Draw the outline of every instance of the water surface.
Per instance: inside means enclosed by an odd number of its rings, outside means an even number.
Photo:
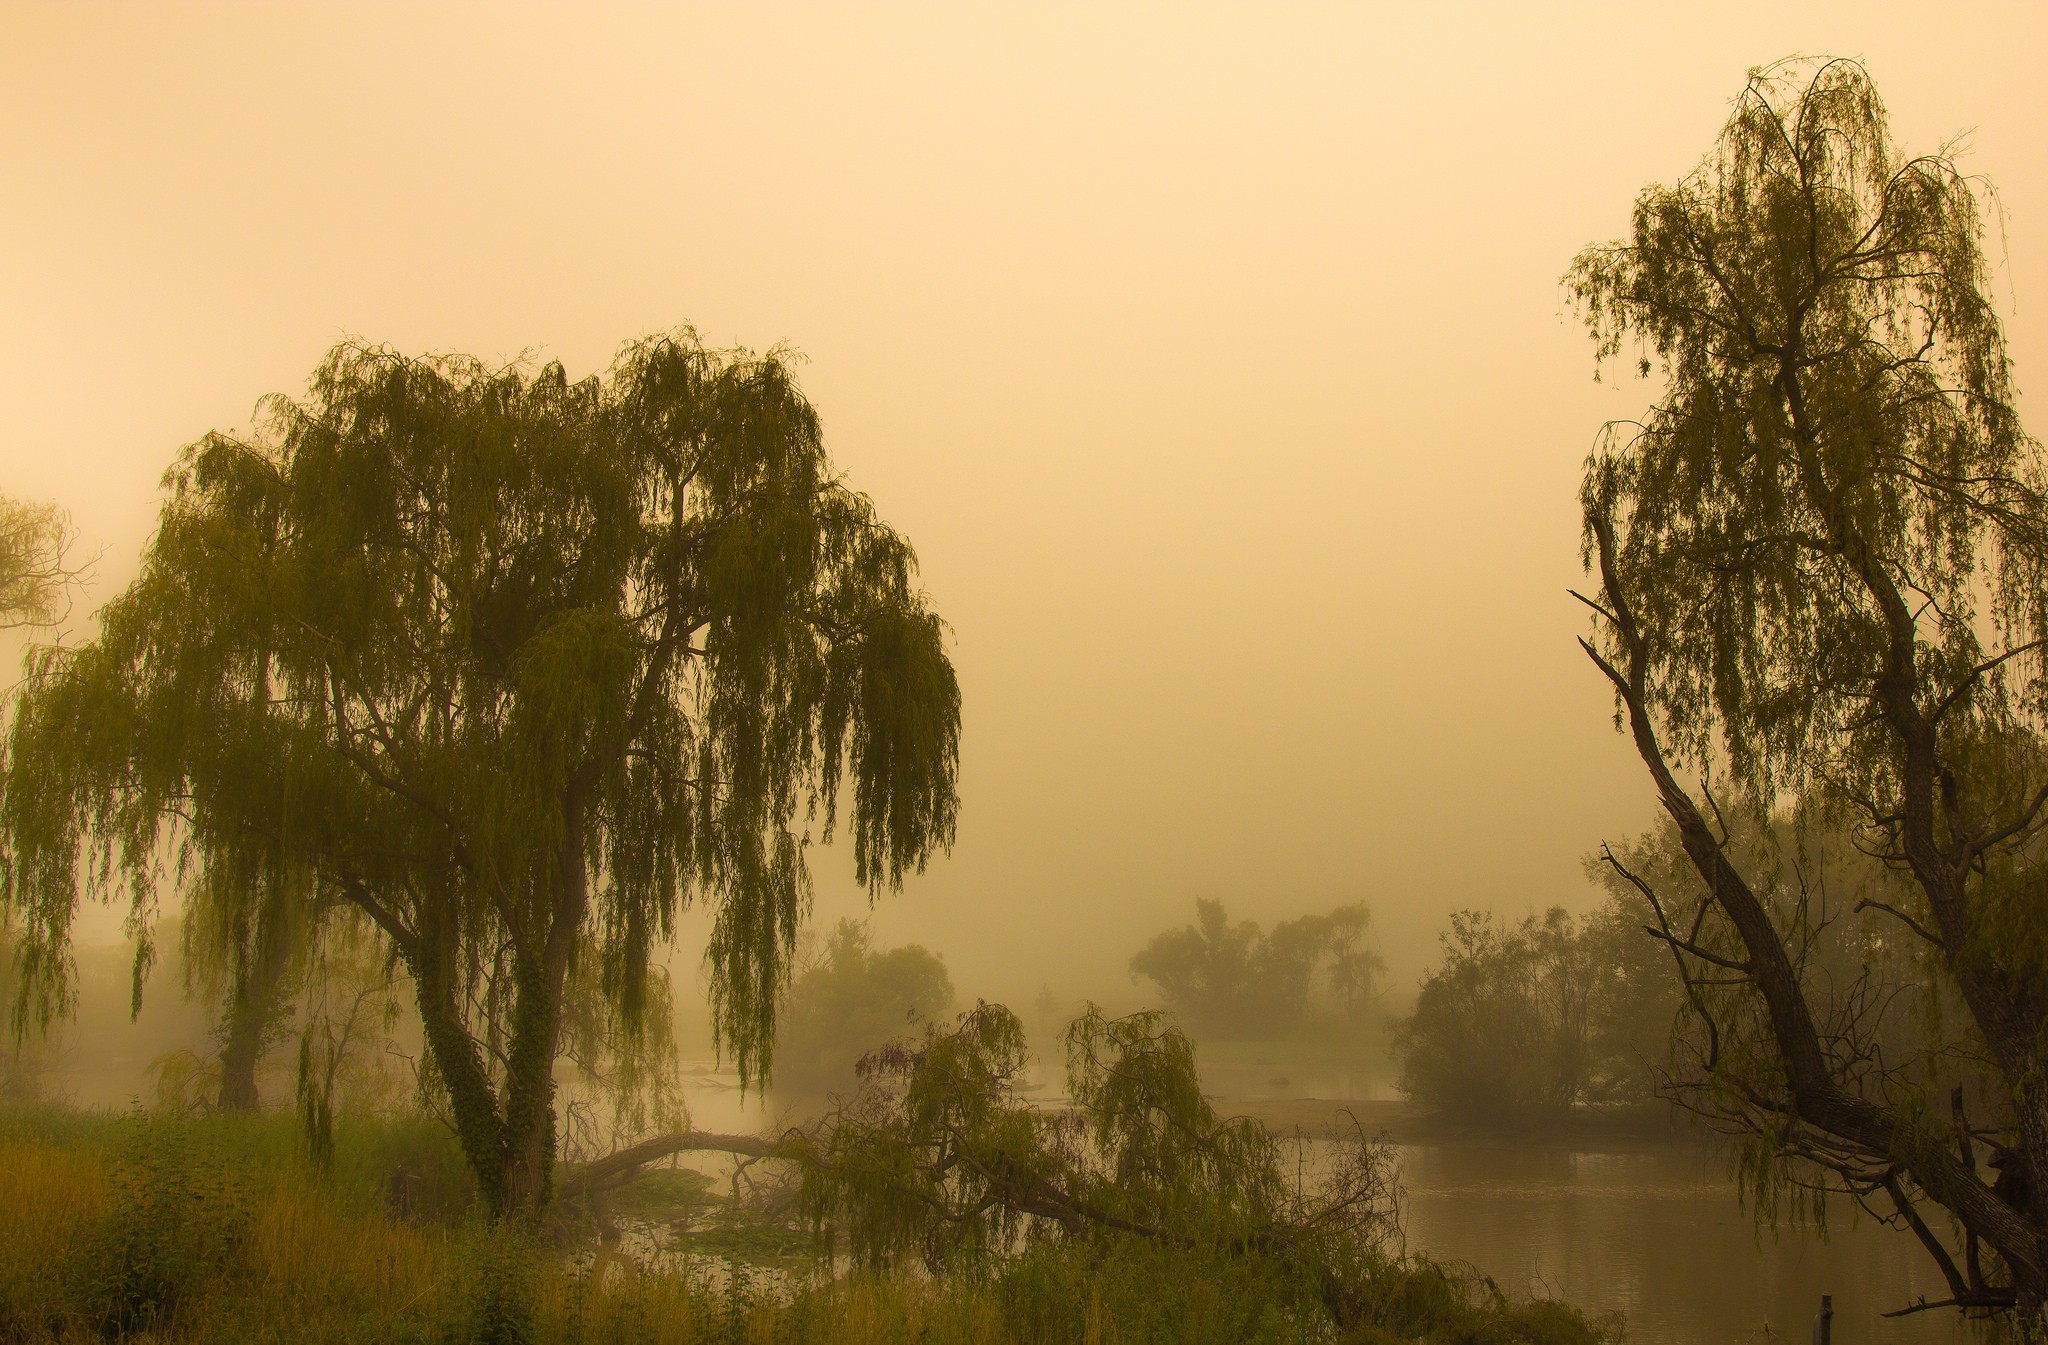
[[[1930,1302],[1948,1296],[1939,1276],[1914,1238],[1837,1210],[1825,1242],[1811,1228],[1761,1232],[1739,1207],[1724,1154],[1687,1143],[1614,1154],[1459,1143],[1399,1147],[1408,1243],[1415,1250],[1472,1264],[1512,1296],[1557,1296],[1592,1311],[1623,1312],[1630,1340],[1650,1345],[1784,1340],[1806,1345],[1822,1293],[1833,1294],[1835,1345],[1942,1345],[1981,1339],[1949,1310],[1886,1321],[1879,1315],[1925,1296]]]

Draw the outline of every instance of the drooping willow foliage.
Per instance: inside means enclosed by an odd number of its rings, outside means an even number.
[[[1628,239],[1582,253],[1568,278],[1605,362],[1630,351],[1665,389],[1642,423],[1612,427],[1586,465],[1584,557],[1598,584],[1587,652],[1601,668],[1673,824],[1697,886],[1663,886],[1612,853],[1609,861],[1644,896],[1701,1016],[1723,1015],[1721,1043],[1758,1042],[1763,1054],[1708,1049],[1709,1098],[1784,1159],[1779,1175],[1847,1190],[1922,1239],[1964,1308],[2018,1308],[2025,1331],[2039,1335],[2048,1285],[2048,945],[2048,470],[2020,424],[1984,249],[1980,187],[1944,154],[1900,155],[1869,74],[1853,61],[1794,62],[1753,74],[1711,156],[1689,176],[1640,195]],[[1902,884],[1859,902],[1963,1010],[1950,1054],[1981,1060],[1982,1089],[1945,1096],[1871,1048],[1884,1034],[1839,1027],[1845,1004],[1813,951],[1828,924],[1850,914],[1815,870],[1758,864],[1736,831],[1769,844],[1772,818],[1793,801],[1815,828],[1847,833]],[[1719,779],[1691,790],[1680,771]]]
[[[168,842],[190,899],[227,908],[217,924],[251,923],[265,901],[344,902],[375,923],[412,976],[432,1058],[485,1191],[502,1210],[544,1199],[564,983],[578,957],[598,958],[601,987],[628,1026],[642,1015],[651,958],[690,901],[716,911],[708,955],[719,1033],[749,1079],[769,1068],[776,1002],[809,886],[805,846],[845,819],[858,880],[876,890],[897,884],[954,834],[960,699],[941,624],[916,585],[912,548],[831,472],[817,418],[780,358],[709,352],[688,332],[629,345],[603,377],[343,345],[319,367],[305,400],[268,399],[252,437],[211,434],[183,452],[164,479],[169,496],[137,581],[105,609],[97,643],[38,652],[9,731],[0,824],[12,857],[4,898],[23,931],[23,1009],[47,1014],[65,1001],[68,934],[79,894],[125,898],[144,933]]]
[[[1891,654],[1895,616],[1915,649],[1910,674],[1967,694],[1939,726],[1948,739],[1987,753],[2014,730],[2038,731],[2048,704],[2038,638],[2048,631],[2048,540],[2040,456],[2016,418],[2002,326],[1991,301],[1976,184],[1943,155],[1902,158],[1889,140],[1879,95],[1861,66],[1839,61],[1764,72],[1751,81],[1710,162],[1677,183],[1641,194],[1628,241],[1583,252],[1569,278],[1604,360],[1638,348],[1643,370],[1659,370],[1669,389],[1641,425],[1616,426],[1588,464],[1583,502],[1618,532],[1614,563],[1641,625],[1658,633],[1650,693],[1675,746],[1697,761],[1722,750],[1735,777],[1761,791],[1798,790],[1823,772],[1874,800],[1893,790],[1891,730],[1867,713],[1875,673]],[[1976,673],[1988,654],[2016,651],[2010,664]]]
[[[894,1042],[862,1063],[868,1085],[813,1129],[785,1140],[802,1173],[801,1209],[829,1248],[846,1250],[858,1265],[881,1269],[915,1258],[932,1271],[986,1269],[1033,1241],[1088,1242],[1131,1236],[1172,1248],[1301,1257],[1319,1293],[1339,1290],[1319,1280],[1357,1257],[1387,1256],[1400,1235],[1391,1149],[1358,1133],[1332,1146],[1333,1159],[1310,1182],[1287,1170],[1281,1143],[1252,1118],[1219,1116],[1201,1090],[1193,1042],[1156,1011],[1111,1018],[1092,1006],[1067,1029],[1066,1105],[1040,1108],[1021,1094],[1031,1065],[1022,1026],[1005,1006],[980,1004],[951,1023],[930,1026],[920,1042]]]

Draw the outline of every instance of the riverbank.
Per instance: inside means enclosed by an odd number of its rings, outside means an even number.
[[[1242,1098],[1217,1097],[1215,1104],[1220,1113],[1253,1117],[1277,1135],[1303,1134],[1311,1138],[1361,1129],[1367,1136],[1382,1136],[1395,1145],[1452,1144],[1500,1145],[1607,1152],[1678,1146],[1718,1148],[1722,1140],[1713,1132],[1698,1128],[1686,1114],[1662,1103],[1625,1107],[1580,1109],[1554,1120],[1514,1127],[1489,1126],[1443,1117],[1404,1099]]]
[[[1505,1301],[1475,1277],[1369,1246],[1329,1261],[1224,1242],[1174,1242],[1097,1229],[1085,1238],[1025,1240],[963,1273],[928,1273],[918,1265],[848,1276],[828,1255],[775,1277],[759,1274],[744,1245],[729,1238],[649,1264],[629,1254],[601,1212],[560,1209],[536,1226],[512,1227],[483,1219],[450,1136],[423,1116],[341,1117],[331,1163],[310,1161],[293,1114],[177,1115],[38,1107],[0,1110],[0,1284],[0,1340],[30,1342],[152,1341],[161,1345],[371,1341],[426,1345],[895,1345],[1256,1345],[1515,1342],[1519,1345],[1611,1345],[1616,1330],[1546,1296]],[[681,1178],[637,1193],[636,1221],[669,1220],[722,1198],[707,1183]],[[801,1232],[787,1213],[753,1212],[788,1232]],[[1341,1329],[1324,1290],[1335,1283],[1344,1309]]]

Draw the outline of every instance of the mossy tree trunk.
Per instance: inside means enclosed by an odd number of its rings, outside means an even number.
[[[224,1111],[254,1111],[262,1106],[257,1072],[283,1009],[293,951],[282,931],[260,929],[250,956],[237,959],[224,1000],[219,1031],[221,1076],[217,1105]]]
[[[572,797],[564,811],[568,820],[549,900],[534,905],[526,936],[513,947],[508,975],[505,1047],[496,1059],[463,1006],[466,988],[456,932],[437,923],[417,935],[403,927],[394,934],[415,983],[417,1003],[430,1048],[447,1092],[459,1140],[492,1216],[516,1219],[534,1214],[548,1201],[556,1135],[554,1063],[559,1053],[565,989],[577,937],[588,912],[588,876],[584,858],[585,830],[581,799]]]

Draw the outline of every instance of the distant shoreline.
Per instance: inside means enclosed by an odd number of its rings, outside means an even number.
[[[1520,1127],[1488,1126],[1429,1113],[1408,1100],[1284,1099],[1214,1099],[1220,1115],[1253,1117],[1275,1134],[1290,1135],[1299,1131],[1313,1138],[1361,1127],[1368,1136],[1384,1136],[1392,1143],[1405,1145],[1448,1144],[1483,1146],[1534,1146],[1592,1152],[1608,1152],[1677,1147],[1714,1147],[1724,1138],[1692,1123],[1687,1115],[1662,1103],[1601,1110],[1582,1110],[1553,1121]]]

